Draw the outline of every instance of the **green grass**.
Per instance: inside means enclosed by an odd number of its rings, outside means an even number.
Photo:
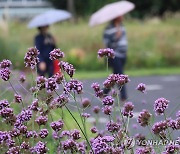
[[[124,24],[127,30],[129,44],[128,53],[127,69],[138,68],[150,68],[159,67],[176,66],[180,66],[180,48],[179,44],[180,36],[180,20],[175,16],[171,16],[163,20],[156,18],[154,18],[142,21],[131,19],[125,20]],[[83,70],[101,70],[105,68],[104,61],[97,59],[97,52],[99,48],[103,48],[102,34],[106,24],[91,28],[88,25],[88,20],[83,19],[75,23],[66,22],[55,24],[50,27],[50,32],[56,37],[57,46],[65,52],[66,56],[66,60],[74,65],[76,69]],[[0,25],[0,50],[1,58],[9,58],[17,68],[24,68],[23,59],[25,53],[29,47],[33,46],[33,39],[37,32],[37,29],[27,29],[27,22],[9,22],[6,31]]]
[[[137,69],[124,71],[126,72],[124,73],[130,76],[135,76],[135,77],[139,76],[143,76],[160,75],[173,75],[180,74],[180,70],[179,67],[171,67],[167,68],[162,68],[146,69]],[[75,78],[82,79],[92,79],[105,78],[112,72],[110,71],[81,71],[76,71]]]

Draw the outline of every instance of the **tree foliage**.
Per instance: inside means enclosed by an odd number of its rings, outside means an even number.
[[[128,0],[132,2],[136,5],[136,8],[131,14],[136,17],[141,18],[148,16],[156,15],[161,16],[167,11],[175,12],[176,11],[180,10],[179,0]],[[74,7],[75,11],[78,16],[82,16],[89,15],[96,11],[100,8],[109,3],[115,2],[119,0],[73,0],[74,2]],[[70,0],[49,0],[56,8],[68,10],[68,1]]]

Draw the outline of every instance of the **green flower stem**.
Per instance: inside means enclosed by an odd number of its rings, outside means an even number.
[[[153,135],[149,126],[151,126],[152,129],[152,126],[150,124],[147,126],[149,131],[151,135],[153,140],[157,140],[153,137],[155,136]],[[158,148],[157,147],[158,151],[158,152],[155,153],[161,153],[160,149]],[[154,149],[156,152],[155,148]]]
[[[18,93],[13,86],[10,80],[8,80],[10,85],[15,93],[18,95],[20,95]],[[23,109],[24,108],[25,108],[23,101],[21,101]]]
[[[108,57],[106,57],[106,69],[108,73]]]
[[[80,110],[80,108],[75,96],[75,92],[73,96],[72,96],[76,104],[80,118],[83,125],[83,127],[86,137],[88,138],[85,125],[85,119],[83,120]]]
[[[170,133],[169,127],[167,129],[169,138],[170,138],[171,141],[172,139]],[[167,121],[167,118],[165,112],[163,114],[166,121]]]
[[[117,92],[117,99],[118,105],[118,109],[120,113],[121,118],[123,123],[123,127],[126,128],[125,123],[125,121],[123,117],[122,112],[120,106],[121,108],[120,104],[119,95]],[[121,90],[121,89],[120,88],[120,90]]]
[[[94,152],[89,141],[81,127],[76,119],[67,106],[65,104],[65,107],[68,111],[76,123],[83,134],[85,138],[93,153],[94,154]]]

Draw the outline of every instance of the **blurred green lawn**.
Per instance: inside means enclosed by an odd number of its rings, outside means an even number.
[[[131,69],[150,68],[169,67],[174,66],[180,66],[180,47],[179,43],[180,37],[180,24],[179,15],[172,16],[161,19],[157,18],[147,19],[143,21],[134,19],[129,19],[125,20],[124,25],[126,26],[128,37],[129,42],[128,59],[126,67],[127,70]],[[103,59],[97,59],[97,52],[99,48],[103,48],[102,38],[102,34],[104,29],[106,25],[102,25],[92,28],[88,26],[88,21],[85,19],[78,19],[80,20],[76,23],[65,22],[56,24],[50,27],[50,32],[55,36],[57,44],[59,48],[66,53],[66,60],[73,64],[77,70],[83,71],[98,70],[102,70],[106,67]],[[1,56],[0,59],[7,58],[12,60],[16,68],[24,69],[23,59],[24,55],[28,48],[33,46],[33,37],[36,35],[37,31],[36,29],[27,29],[27,22],[12,22],[10,21],[5,31],[3,31],[3,27],[1,25],[0,30],[1,35],[0,38],[0,52]]]

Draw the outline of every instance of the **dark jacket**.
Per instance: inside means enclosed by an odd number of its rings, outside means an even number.
[[[40,52],[39,57],[40,62],[47,62],[45,63],[52,61],[49,58],[49,54],[55,47],[55,45],[53,37],[49,34],[44,35],[42,34],[38,34],[35,38],[35,45],[36,47],[39,51]]]

